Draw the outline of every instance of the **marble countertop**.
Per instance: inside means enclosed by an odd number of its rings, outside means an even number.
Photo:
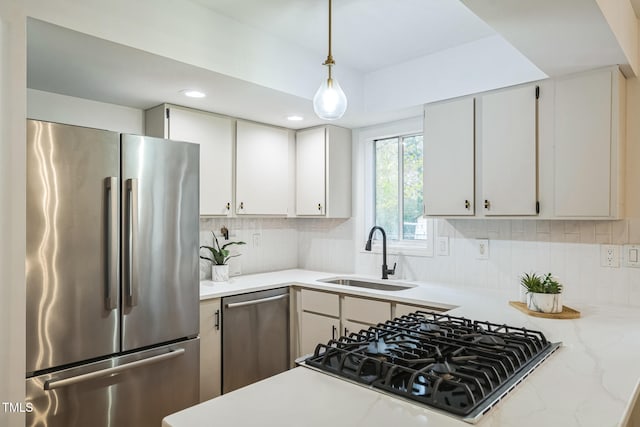
[[[574,426],[627,426],[638,392],[640,367],[640,309],[624,306],[584,305],[576,306],[565,300],[566,305],[581,311],[581,318],[573,320],[556,320],[530,317],[507,304],[515,296],[491,291],[447,286],[435,283],[401,282],[417,285],[411,289],[390,292],[333,285],[317,281],[337,274],[297,270],[282,271],[234,278],[227,284],[201,283],[201,298],[205,299],[295,284],[308,287],[415,304],[457,306],[448,313],[458,316],[539,330],[552,342],[562,342],[562,347],[557,351],[476,424],[481,427]],[[164,427],[193,427],[210,425],[212,419],[222,420],[221,425],[276,425],[387,426],[391,421],[394,425],[451,427],[468,425],[462,421],[345,381],[300,367],[172,415],[164,419]]]

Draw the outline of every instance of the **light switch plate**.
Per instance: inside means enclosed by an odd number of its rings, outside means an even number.
[[[633,245],[629,244],[623,246],[623,262],[625,267],[631,267],[640,268],[640,245]]]
[[[489,259],[489,239],[476,239],[476,259]]]
[[[437,240],[437,255],[440,256],[449,256],[449,237],[444,236],[446,237],[438,237]]]

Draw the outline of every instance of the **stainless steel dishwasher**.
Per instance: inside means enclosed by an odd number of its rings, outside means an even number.
[[[226,297],[222,299],[223,310],[222,323],[222,389],[225,393],[287,370],[289,366],[289,287]]]

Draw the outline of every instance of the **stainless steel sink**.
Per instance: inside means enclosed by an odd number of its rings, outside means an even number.
[[[363,279],[346,277],[337,277],[318,280],[322,282],[348,286],[364,288],[388,291],[397,291],[409,289],[415,287],[415,285],[400,284],[389,282],[385,282],[371,281],[367,279]]]

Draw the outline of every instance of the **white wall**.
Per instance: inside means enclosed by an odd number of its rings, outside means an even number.
[[[52,93],[31,89],[27,89],[27,117],[33,119],[115,131],[140,135],[144,135],[144,111],[138,109]]]
[[[0,402],[24,402],[25,344],[25,217],[25,185],[26,174],[25,170],[26,158],[25,150],[26,76],[26,48],[25,21],[21,0],[3,0],[0,4],[0,183],[0,243],[0,336]],[[24,426],[24,418],[22,414],[9,413],[0,408],[0,425],[10,427]]]

